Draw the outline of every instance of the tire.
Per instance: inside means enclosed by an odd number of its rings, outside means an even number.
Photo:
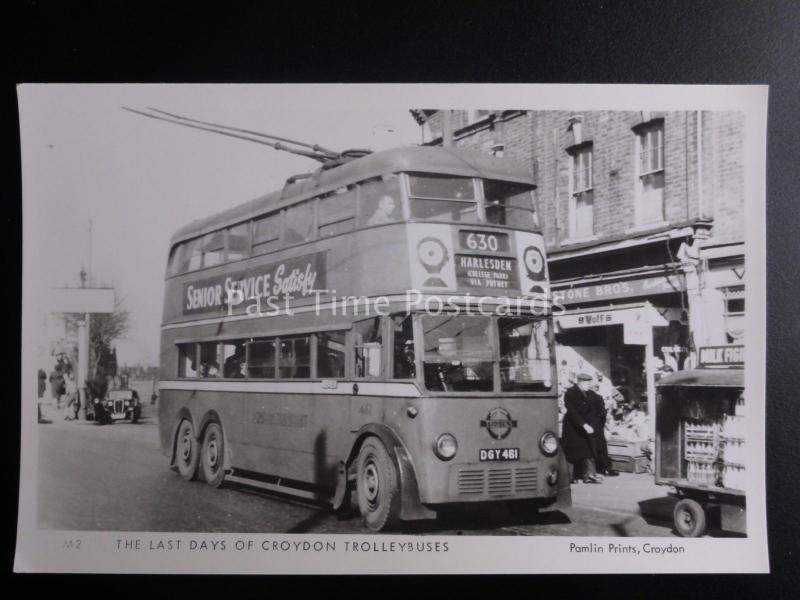
[[[176,436],[175,459],[176,465],[181,476],[188,481],[196,480],[198,474],[199,450],[199,444],[195,434],[193,424],[188,420],[184,418],[179,425]]]
[[[692,499],[685,498],[678,502],[673,511],[675,530],[683,537],[700,537],[705,533],[706,527],[706,516],[705,511],[702,505],[696,501]]]
[[[215,488],[220,487],[224,481],[225,475],[225,455],[224,438],[221,426],[216,422],[211,422],[206,428],[203,438],[200,455],[200,469],[204,479],[207,484]]]
[[[359,452],[357,463],[357,494],[358,506],[364,523],[369,530],[376,532],[385,530],[392,527],[398,520],[400,505],[400,487],[397,469],[394,463],[382,442],[376,438],[368,438],[363,444]]]

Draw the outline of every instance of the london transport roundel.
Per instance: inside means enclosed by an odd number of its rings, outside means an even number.
[[[544,259],[540,250],[536,246],[531,246],[526,249],[524,255],[524,264],[530,276],[539,275],[543,272],[544,264]]]
[[[430,237],[426,237],[419,242],[418,249],[418,256],[424,267],[429,270],[438,271],[448,259],[447,250],[443,243],[438,239]]]

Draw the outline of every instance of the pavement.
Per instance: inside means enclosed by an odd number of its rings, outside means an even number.
[[[144,401],[142,419],[137,425],[123,420],[109,426],[100,426],[93,422],[64,420],[68,411],[45,405],[42,412],[47,422],[39,425],[39,523],[45,529],[136,531],[269,532],[296,533],[368,533],[357,514],[338,515],[317,504],[238,485],[227,485],[217,490],[198,482],[187,482],[169,468],[158,447],[157,408]],[[672,528],[673,499],[667,495],[667,488],[655,486],[652,474],[621,473],[619,477],[607,477],[602,484],[573,484],[573,507],[562,510],[549,510],[526,516],[513,515],[502,505],[470,507],[441,514],[437,520],[408,523],[401,531],[421,535],[501,535],[651,537],[676,535]],[[143,382],[139,397],[150,398],[149,382]]]

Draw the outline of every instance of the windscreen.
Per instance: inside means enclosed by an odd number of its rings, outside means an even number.
[[[424,348],[423,362],[426,387],[433,391],[456,392],[475,391],[492,391],[494,387],[494,337],[492,333],[492,323],[489,317],[475,316],[443,315],[441,316],[423,316]]]
[[[548,322],[544,320],[532,320],[528,318],[498,318],[498,324],[500,347],[500,374],[502,391],[548,391],[552,385],[552,371],[550,349],[548,341]]]

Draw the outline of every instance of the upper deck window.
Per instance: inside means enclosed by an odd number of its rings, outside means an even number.
[[[363,182],[360,186],[358,204],[358,225],[362,227],[368,227],[403,221],[402,209],[400,182],[398,175],[393,174]]]
[[[198,269],[202,267],[202,248],[203,242],[202,238],[197,238],[183,243],[183,249],[181,253],[180,264],[180,272],[185,272]]]
[[[243,259],[248,256],[250,248],[249,246],[248,223],[244,223],[228,228],[227,235],[227,261],[234,261]]]
[[[181,271],[181,259],[183,252],[184,248],[184,244],[178,244],[173,247],[170,257],[168,265],[168,275],[173,276],[179,274]]]
[[[202,239],[202,267],[216,266],[223,262],[224,254],[224,235],[222,231],[218,231],[205,235]]]
[[[315,222],[314,217],[314,201],[312,200],[290,206],[286,210],[286,230],[285,241],[289,244],[297,243],[309,240],[314,237]]]
[[[256,219],[253,224],[253,240],[252,251],[253,255],[263,254],[277,247],[279,243],[281,216],[279,211]]]
[[[409,189],[411,217],[415,219],[466,222],[478,222],[477,197],[473,179],[465,177],[422,175],[409,175]]]
[[[321,198],[319,204],[319,231],[320,237],[328,237],[352,230],[355,224],[356,200],[356,188],[338,190],[329,196]]]
[[[535,209],[532,192],[529,186],[505,182],[484,180],[485,212],[487,222],[500,225],[512,225],[524,228],[531,228],[537,226]]]

